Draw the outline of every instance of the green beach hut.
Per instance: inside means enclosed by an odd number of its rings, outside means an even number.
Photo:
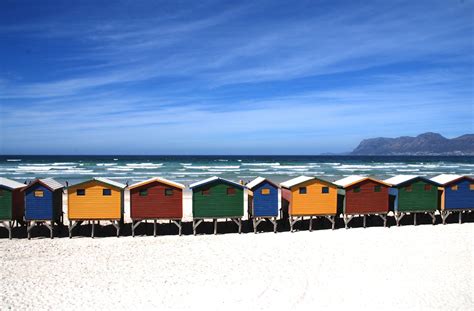
[[[0,177],[0,221],[9,232],[9,239],[13,238],[12,237],[12,227],[15,221],[18,222],[23,222],[24,208],[24,200],[23,193],[20,191],[27,185],[6,178]]]
[[[384,182],[391,185],[388,195],[392,196],[391,202],[393,202],[390,208],[393,209],[397,226],[399,225],[401,220],[406,214],[414,214],[414,223],[416,226],[416,218],[418,213],[428,214],[431,216],[433,225],[436,222],[435,213],[438,209],[438,190],[439,184],[431,180],[424,177],[413,175],[400,175],[384,180]]]
[[[198,226],[206,219],[212,219],[214,223],[214,234],[217,234],[217,219],[230,219],[238,225],[238,229],[240,234],[242,225],[241,221],[244,214],[244,203],[245,187],[237,183],[214,176],[210,178],[191,184],[190,188],[192,191],[193,231],[194,235]]]

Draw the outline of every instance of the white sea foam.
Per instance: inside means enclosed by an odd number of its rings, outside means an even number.
[[[99,167],[106,166],[104,167],[110,166],[114,166],[118,164],[116,163],[97,163],[96,166],[101,166]]]
[[[150,169],[159,168],[163,166],[163,163],[127,163],[126,166],[128,167],[140,169]]]
[[[193,164],[191,163],[180,163],[181,165],[186,166],[190,166]]]
[[[121,167],[113,167],[111,168],[107,168],[107,171],[131,171],[135,170],[133,168]]]
[[[248,166],[279,166],[280,164],[279,162],[269,163],[265,162],[261,163],[246,163],[244,162],[240,164],[243,164],[241,165]]]
[[[22,159],[6,159],[7,162],[18,162],[22,161]]]

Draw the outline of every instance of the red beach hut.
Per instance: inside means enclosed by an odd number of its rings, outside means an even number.
[[[366,225],[366,215],[376,215],[382,218],[384,222],[384,226],[386,226],[386,216],[389,211],[389,189],[390,185],[384,182],[368,177],[354,175],[333,182],[344,189],[344,193],[343,216],[346,229],[353,217],[362,215],[364,218],[364,228]]]
[[[182,229],[181,222],[183,215],[183,190],[186,186],[163,178],[156,177],[129,186],[130,194],[130,204],[132,223],[132,236],[134,236],[134,231],[142,221],[153,220],[154,226],[154,236],[156,236],[156,228],[157,220],[169,220],[178,227],[180,236]]]

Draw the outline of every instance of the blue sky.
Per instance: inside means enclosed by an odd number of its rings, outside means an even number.
[[[433,131],[452,137],[473,132],[474,74],[474,1],[464,1],[130,1],[5,1],[0,1],[0,153],[9,154],[313,154],[351,151],[362,138],[384,136],[391,137]]]

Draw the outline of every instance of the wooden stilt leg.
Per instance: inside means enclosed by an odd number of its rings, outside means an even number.
[[[275,217],[273,221],[274,231],[274,233],[277,233],[277,218]]]
[[[462,225],[462,211],[459,211],[458,221],[460,225],[461,223]]]
[[[214,235],[218,234],[217,233],[217,219],[213,219],[214,227]]]
[[[54,237],[54,221],[51,221],[50,224],[50,238],[53,239]]]
[[[414,213],[414,224],[416,227],[417,223],[417,213]]]
[[[430,215],[432,219],[432,224],[435,225],[436,219],[434,211],[433,213],[430,213]]]
[[[241,231],[242,227],[242,220],[243,219],[239,218],[238,223],[238,233],[241,234],[242,230]]]
[[[69,230],[69,237],[71,240],[72,236],[72,221],[69,221],[68,232]]]
[[[193,235],[196,235],[196,230],[195,221],[193,218]]]
[[[312,222],[313,218],[314,217],[310,216],[309,231],[312,232]]]
[[[31,237],[31,234],[30,229],[31,231],[30,223],[28,220],[27,225],[27,237],[30,241]]]
[[[363,227],[366,228],[366,215],[363,215]]]
[[[180,220],[178,221],[179,225],[179,236],[183,235],[182,234],[182,221]]]
[[[256,219],[254,218],[252,219],[253,223],[253,228],[255,235],[257,232],[257,228]]]
[[[289,218],[290,228],[290,232],[293,232],[293,218],[291,215]]]
[[[8,224],[9,238],[11,241],[12,237],[12,221],[9,221]]]
[[[132,237],[135,237],[135,223],[132,219],[132,227],[131,225],[132,229]]]
[[[331,227],[333,231],[335,228],[335,216],[330,216],[330,220],[332,225]]]
[[[156,237],[157,233],[157,221],[155,218],[153,221],[153,236]]]

